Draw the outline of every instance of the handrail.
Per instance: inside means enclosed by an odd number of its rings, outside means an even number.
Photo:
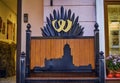
[[[22,52],[20,58],[20,83],[25,83],[25,54],[26,53]]]
[[[101,51],[99,55],[100,55],[99,58],[99,82],[101,83],[105,83],[105,75],[104,62],[104,53]]]
[[[94,25],[95,29],[94,31],[95,41],[94,39],[95,43],[95,52],[94,50],[95,54],[95,71],[97,76],[99,76],[99,28],[98,30],[99,25],[97,23]]]
[[[25,74],[26,72],[26,77],[28,77],[30,73],[30,48],[31,36],[31,29],[30,31],[31,26],[28,22],[27,26],[26,35],[26,70]]]

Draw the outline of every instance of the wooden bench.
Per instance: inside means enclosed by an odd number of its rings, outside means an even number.
[[[64,34],[62,32],[62,35],[65,35],[65,36],[53,36],[57,33],[55,31],[55,34],[49,33],[50,31],[42,29],[43,35],[43,37],[31,37],[31,32],[30,28],[31,28],[30,24],[27,25],[26,36],[26,54],[23,52],[20,57],[21,73],[20,75],[21,83],[79,83],[103,83],[105,82],[104,69],[104,59],[103,52],[99,52],[99,35],[98,24],[96,23],[95,25],[94,36],[76,36],[77,32],[74,33],[74,36],[66,36],[66,35],[66,33]],[[47,19],[48,25],[50,21],[47,17]],[[50,14],[50,19],[54,20],[53,19]],[[76,24],[77,24],[74,20],[73,25]],[[62,9],[61,7],[61,11],[64,11],[63,7]],[[72,27],[72,29],[77,26],[77,25]],[[54,10],[53,14],[56,15]],[[69,15],[70,10],[68,13],[68,16],[71,16]],[[60,19],[61,23],[63,20]],[[63,31],[66,31],[64,28]],[[67,18],[71,20],[73,19]],[[48,26],[47,24],[47,28],[49,28]],[[62,19],[62,14],[61,17]]]

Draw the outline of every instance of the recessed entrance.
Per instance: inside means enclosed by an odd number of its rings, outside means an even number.
[[[0,55],[0,79],[2,78],[3,80],[0,80],[0,82],[1,83],[1,81],[4,82],[4,79],[5,77],[7,81],[7,78],[9,78],[13,77],[15,79],[11,79],[15,82],[12,83],[17,82],[15,81],[16,71],[16,52],[17,48],[16,50],[17,44],[17,28],[18,30],[17,25],[17,0],[0,0],[0,13],[1,11],[0,16],[0,52],[1,50]]]

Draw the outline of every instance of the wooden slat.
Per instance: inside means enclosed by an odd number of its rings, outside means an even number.
[[[74,42],[74,48],[77,48],[72,51],[74,56],[73,63],[77,66],[81,65],[79,64],[80,60],[79,62],[80,58],[80,52],[79,54],[80,50],[79,52],[80,47],[79,44],[80,46],[79,39],[75,39],[77,40],[74,40],[73,44]]]
[[[85,65],[92,64],[93,69],[95,67],[94,64],[95,64],[94,61],[95,60],[94,56],[95,58],[94,53],[94,39],[92,38],[85,38],[81,39],[32,39],[31,44],[31,68],[32,70],[34,66],[44,66],[45,57],[47,60],[52,59],[62,58],[63,54],[63,49],[65,44],[68,43],[70,46],[71,50],[71,54],[73,57],[73,64],[76,66]]]
[[[30,59],[31,57],[30,62],[31,67],[32,67],[37,64],[35,64],[36,59],[35,54],[36,56],[35,51],[36,50],[32,48],[35,48],[35,40],[31,40],[31,52],[30,50],[31,54]]]
[[[94,39],[90,39],[90,48],[88,48],[94,51],[89,51],[90,55],[89,57],[89,61],[92,63],[94,63],[93,66],[94,69],[95,67],[95,57],[96,57],[94,53],[95,53],[94,50],[95,50],[94,47],[94,42],[95,44]]]
[[[42,54],[38,56],[40,56],[40,62],[42,63],[39,63],[39,67],[40,65],[43,66],[44,66],[44,60],[46,56],[45,53],[48,51],[44,48],[46,47],[45,43],[46,44],[45,40],[39,40],[41,41],[41,45],[40,48],[41,46],[40,54]],[[36,58],[37,58],[37,57],[36,56]]]
[[[80,65],[82,65],[84,60],[83,61],[82,57],[84,54],[83,53],[84,49],[82,48],[85,48],[81,46],[85,43],[84,42],[83,40],[79,40],[79,52],[80,56],[79,57],[79,61],[81,61]]]

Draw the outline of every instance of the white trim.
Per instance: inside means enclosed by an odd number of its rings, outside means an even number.
[[[99,25],[100,35],[100,51],[103,51],[105,54],[105,39],[104,26],[104,0],[96,0],[96,21]]]
[[[99,24],[100,36],[99,40],[100,44],[100,51],[103,51],[105,54],[105,32],[104,27],[105,29],[104,24],[104,0],[96,0],[96,22]],[[105,67],[105,78],[106,76],[106,65]],[[104,60],[105,60],[105,59],[104,58]]]

